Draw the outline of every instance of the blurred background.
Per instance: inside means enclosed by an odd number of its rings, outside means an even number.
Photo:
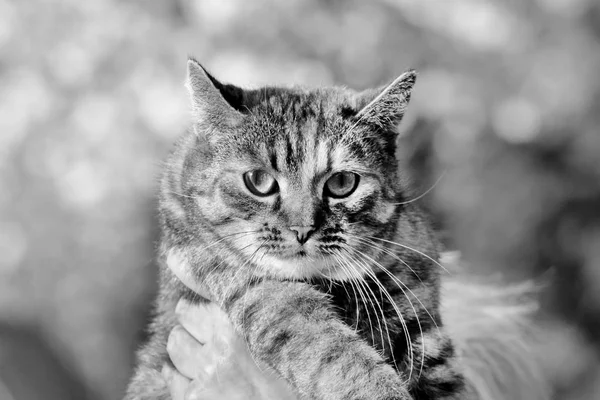
[[[247,86],[270,84],[345,85],[358,89],[386,83],[411,66],[420,72],[410,111],[403,127],[419,150],[417,161],[424,187],[439,182],[424,201],[436,214],[450,247],[460,249],[477,273],[499,275],[508,281],[551,276],[553,284],[544,292],[544,307],[550,319],[560,322],[560,338],[550,362],[556,399],[600,399],[599,351],[600,325],[600,3],[596,0],[327,0],[93,0],[0,0],[0,400],[121,399],[156,286],[154,257],[156,184],[160,165],[172,142],[187,126],[189,115],[184,83],[187,54],[194,55],[221,80]]]

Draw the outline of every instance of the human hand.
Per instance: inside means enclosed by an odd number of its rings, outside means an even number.
[[[224,312],[212,303],[195,305],[181,299],[175,310],[180,324],[173,329],[168,337],[167,350],[174,366],[164,365],[163,373],[170,386],[171,400],[293,400],[297,398],[287,384],[264,365],[259,365],[254,361],[243,340],[234,331]]]

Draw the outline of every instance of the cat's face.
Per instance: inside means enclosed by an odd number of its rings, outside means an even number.
[[[189,221],[201,221],[209,226],[215,239],[242,259],[243,268],[254,268],[256,276],[268,275],[286,279],[324,277],[344,280],[356,275],[355,269],[372,264],[379,253],[368,238],[387,236],[394,228],[400,194],[395,156],[395,134],[390,124],[396,124],[402,116],[414,78],[413,73],[395,82],[383,92],[383,104],[378,102],[377,93],[360,95],[341,89],[310,91],[298,89],[266,89],[259,91],[248,91],[221,85],[192,64],[190,72],[190,86],[198,118],[195,128],[197,138],[186,158],[180,190],[195,201],[185,209],[190,214]],[[396,114],[389,109],[391,101],[397,101]]]

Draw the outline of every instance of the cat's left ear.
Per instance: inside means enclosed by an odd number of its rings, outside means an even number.
[[[411,96],[411,91],[416,81],[417,73],[413,70],[409,70],[397,78],[390,84],[384,88],[376,91],[372,90],[366,92],[360,95],[357,99],[357,109],[361,110],[355,116],[360,123],[364,123],[383,130],[395,130],[402,119],[404,115]]]
[[[201,125],[204,133],[224,130],[237,126],[241,121],[243,117],[239,110],[243,97],[243,90],[232,85],[223,84],[213,77],[199,62],[192,58],[188,58],[188,71],[186,85],[189,91],[192,107],[192,114],[197,123]]]

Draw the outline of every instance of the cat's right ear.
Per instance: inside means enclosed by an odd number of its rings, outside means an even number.
[[[417,73],[413,70],[409,70],[394,80],[393,82],[382,89],[374,90],[369,90],[358,96],[357,103],[359,110],[355,117],[361,122],[381,129],[396,132],[396,128],[403,118],[411,96],[412,89],[416,81]]]
[[[187,65],[187,77],[186,86],[189,92],[191,101],[193,117],[196,123],[194,129],[197,135],[205,135],[209,132],[227,130],[236,126],[240,123],[243,117],[241,113],[232,106],[224,96],[223,90],[227,90],[231,94],[231,85],[226,86],[220,83],[206,71],[199,62],[189,57]]]

